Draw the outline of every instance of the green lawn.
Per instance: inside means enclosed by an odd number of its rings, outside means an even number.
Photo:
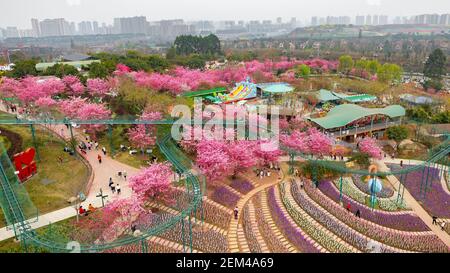
[[[36,133],[40,162],[35,156],[35,161],[37,161],[37,174],[28,180],[23,184],[30,198],[41,214],[56,210],[67,206],[67,200],[78,193],[83,190],[88,180],[89,170],[78,157],[71,156],[63,151],[64,144],[61,140],[42,128],[36,126]],[[28,126],[16,125],[2,125],[0,128],[5,128],[18,134],[22,137],[23,141],[22,149],[33,147],[33,143],[30,129]],[[0,212],[0,226],[4,226],[4,220],[3,213]],[[58,158],[62,158],[64,163],[60,164]]]

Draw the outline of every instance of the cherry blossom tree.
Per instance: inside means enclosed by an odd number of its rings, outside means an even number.
[[[233,175],[235,175],[239,172],[243,171],[248,168],[254,166],[256,163],[256,159],[254,155],[255,143],[251,141],[246,141],[243,140],[239,141],[235,141],[231,142],[226,145],[226,151],[228,155],[229,163],[229,167]]]
[[[165,202],[170,202],[170,196],[172,179],[174,174],[169,163],[155,163],[146,168],[142,169],[139,173],[131,177],[130,178],[129,184],[133,191],[140,200],[145,200],[150,199]]]
[[[70,95],[77,96],[81,95],[84,93],[85,89],[84,85],[81,82],[78,77],[70,75],[69,76],[65,76],[62,80],[63,82],[66,86],[67,93]]]
[[[148,125],[140,124],[129,130],[127,135],[130,142],[133,146],[141,149],[142,150],[149,146],[153,146],[156,140],[155,133],[156,127],[153,125]],[[154,121],[162,119],[162,114],[159,112],[144,112],[139,119],[142,121]]]
[[[88,79],[87,82],[88,93],[94,96],[103,96],[110,91],[111,88],[107,81],[99,78],[94,78],[96,79]]]
[[[382,150],[378,145],[375,139],[368,137],[365,138],[359,142],[359,149],[361,152],[366,154],[373,158],[380,159],[382,158]]]
[[[227,151],[227,145],[224,141],[208,140],[200,140],[197,145],[197,153],[196,164],[200,169],[205,176],[211,181],[215,181],[216,180],[232,174],[233,170],[232,166],[230,164],[231,160]]]

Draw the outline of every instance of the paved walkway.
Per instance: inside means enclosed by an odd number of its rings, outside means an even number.
[[[138,169],[126,165],[115,160],[108,156],[104,156],[99,147],[98,152],[94,149],[86,153],[85,158],[91,166],[94,177],[88,192],[86,200],[82,204],[86,209],[90,203],[91,204],[96,207],[101,207],[102,203],[100,198],[96,197],[96,196],[102,188],[104,194],[109,196],[105,200],[105,204],[116,198],[125,198],[130,196],[132,192],[127,181],[116,176],[119,171],[126,171],[128,178],[138,172]],[[38,221],[31,223],[31,227],[34,229],[41,227],[76,216],[77,213],[74,206],[70,206],[39,216]],[[66,139],[70,139],[70,133],[64,125],[53,125],[50,129]],[[5,227],[0,229],[0,241],[14,237],[14,231]],[[122,191],[120,196],[111,192],[108,185],[110,176],[115,184],[119,183]],[[84,139],[84,137],[79,130],[74,131],[76,139],[80,140]],[[97,159],[97,154],[101,154],[102,158],[102,162],[100,165]]]
[[[230,252],[235,253],[241,252],[239,247],[238,236],[238,231],[242,229],[241,222],[242,224],[242,212],[248,201],[254,196],[260,192],[283,181],[283,173],[280,178],[275,172],[271,177],[267,177],[261,180],[260,184],[255,188],[241,198],[238,202],[237,206],[240,211],[238,215],[238,219],[232,218],[230,222],[228,233],[228,243]]]

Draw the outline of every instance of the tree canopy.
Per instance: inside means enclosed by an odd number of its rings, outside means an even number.
[[[176,54],[181,55],[199,54],[204,55],[212,55],[221,54],[221,48],[220,41],[216,35],[212,34],[204,37],[199,36],[187,35],[178,36],[175,41],[174,45],[176,52]]]

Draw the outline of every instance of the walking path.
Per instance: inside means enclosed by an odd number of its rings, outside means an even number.
[[[94,177],[85,200],[82,204],[84,208],[87,208],[89,203],[96,207],[101,207],[102,205],[101,198],[96,197],[102,188],[104,195],[108,195],[108,197],[104,199],[105,204],[116,198],[126,198],[130,196],[132,192],[127,181],[116,176],[119,171],[126,171],[128,178],[138,172],[138,169],[126,165],[115,160],[108,156],[104,156],[99,147],[98,151],[94,150],[88,151],[84,157],[91,166]],[[33,229],[39,228],[66,219],[76,216],[77,212],[74,206],[70,206],[39,216],[37,221],[30,224]],[[53,132],[61,136],[66,140],[70,139],[70,131],[63,125],[53,125],[51,128]],[[0,229],[0,241],[14,237],[13,229],[6,227]],[[113,194],[110,190],[108,185],[110,176],[115,184],[120,184],[121,190],[121,194]],[[84,140],[83,135],[77,129],[74,133],[77,140]],[[102,158],[102,162],[100,165],[97,159],[97,154],[101,154]]]
[[[231,253],[237,253],[242,251],[239,247],[239,242],[237,237],[241,237],[241,241],[242,241],[243,229],[241,225],[242,222],[241,217],[242,213],[238,213],[238,218],[232,217],[229,228],[228,233],[228,242]],[[283,180],[283,175],[277,178],[277,177],[274,173],[273,176],[267,179],[263,179],[260,185],[255,188],[241,198],[238,202],[237,206],[239,210],[243,211],[243,209],[251,198],[260,192],[270,187],[279,183]],[[239,236],[238,231],[242,234],[241,236]],[[258,238],[259,240],[263,238]]]

